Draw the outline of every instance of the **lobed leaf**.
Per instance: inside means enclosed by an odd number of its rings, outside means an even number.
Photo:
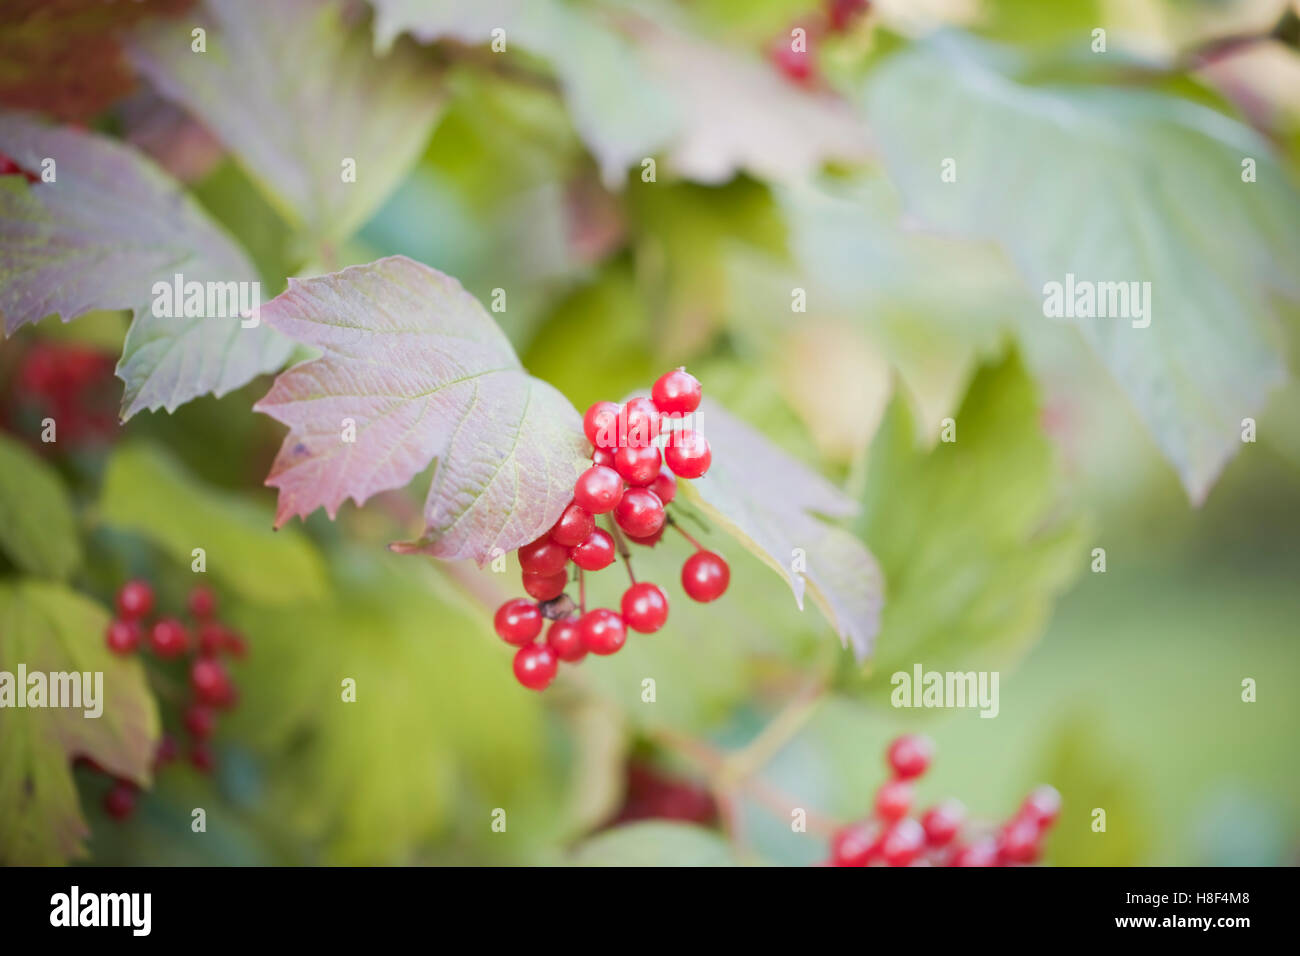
[[[280,490],[276,525],[323,507],[332,518],[349,496],[359,505],[377,492],[404,486],[436,458],[438,462],[424,508],[425,531],[417,541],[394,545],[395,550],[450,559],[473,557],[481,563],[538,537],[552,525],[570,499],[588,449],[577,411],[556,389],[526,373],[504,335],[478,302],[452,278],[403,256],[395,256],[321,277],[298,280],[263,309],[263,320],[296,340],[322,350],[321,357],[280,374],[270,392],[254,407],[291,427],[266,483]]]
[[[1135,90],[1025,86],[1013,79],[1016,63],[973,41],[945,37],[888,60],[865,91],[864,102],[887,164],[915,214],[948,231],[998,239],[1036,290],[1072,274],[1093,282],[1151,282],[1150,326],[1136,329],[1127,318],[1093,318],[1072,320],[1128,396],[1163,453],[1179,472],[1189,497],[1198,504],[1240,444],[1241,419],[1257,415],[1269,393],[1286,379],[1271,294],[1300,298],[1300,199],[1267,143],[1247,128],[1205,107],[1166,95]],[[948,157],[956,161],[957,181],[941,181],[941,165]],[[1257,182],[1242,181],[1242,162],[1249,157],[1257,164]]]
[[[153,315],[154,283],[172,283],[177,273],[187,282],[253,282],[258,277],[242,251],[179,186],[139,153],[111,139],[77,130],[50,126],[23,113],[0,113],[0,149],[25,169],[41,170],[44,158],[54,159],[56,180],[24,186],[19,183],[0,184],[0,313],[7,334],[54,313],[66,322],[94,309],[128,309],[135,314],[116,373],[125,383],[122,414],[126,419],[142,409],[174,408],[204,393],[223,394],[284,363],[292,345],[264,326],[243,328],[238,317],[165,318]]]
[[[844,641],[861,660],[870,654],[879,623],[883,586],[876,560],[854,535],[824,519],[850,518],[858,510],[855,502],[813,471],[786,455],[754,430],[706,398],[698,413],[700,429],[710,443],[713,463],[704,479],[681,483],[683,496],[701,508],[702,512],[788,581],[801,610],[806,591],[811,596]]]
[[[0,865],[53,865],[84,854],[82,840],[90,833],[81,812],[71,766],[75,756],[88,756],[112,775],[147,785],[161,725],[140,661],[111,654],[103,639],[110,615],[99,605],[59,584],[28,579],[0,581],[0,671],[16,675],[20,664],[31,674],[58,672],[102,673],[100,717],[85,717],[85,708],[0,708]]]
[[[351,28],[345,6],[335,0],[279,0],[275,4],[237,0],[202,0],[194,16],[172,22],[156,21],[144,25],[127,40],[133,63],[161,93],[200,119],[246,167],[284,214],[318,241],[348,238],[387,197],[419,155],[442,108],[443,96],[430,65],[405,48],[380,59],[373,54],[367,31]],[[191,31],[198,25],[206,30],[206,53],[192,52]],[[355,180],[343,177],[345,159],[355,161]]]

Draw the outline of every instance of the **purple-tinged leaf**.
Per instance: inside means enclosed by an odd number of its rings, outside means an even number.
[[[304,517],[322,506],[332,518],[348,497],[360,505],[377,492],[404,486],[436,458],[438,462],[425,506],[426,530],[417,541],[393,545],[395,551],[487,561],[497,548],[507,552],[545,533],[569,501],[588,448],[577,411],[556,389],[526,374],[504,334],[477,301],[452,278],[406,257],[395,256],[321,277],[290,281],[288,290],[262,308],[263,321],[297,341],[319,348],[322,356],[283,372],[256,409],[291,427],[266,483],[280,490],[276,526],[296,515]]]
[[[329,0],[203,0],[190,18],[146,23],[126,43],[131,60],[163,96],[178,103],[204,123],[243,164],[283,214],[317,240],[344,240],[380,205],[419,156],[444,102],[433,65],[410,49],[397,49],[381,59],[374,54],[368,30],[351,25],[344,4]],[[193,52],[191,31],[198,25],[206,30],[206,52]]]
[[[126,385],[123,403],[124,419],[145,408],[173,410],[184,402],[210,392],[219,396],[284,363],[292,344],[263,326],[243,327],[239,317],[161,317],[153,314],[155,282],[172,283],[178,273],[188,282],[252,283],[258,276],[242,251],[178,185],[142,155],[114,140],[73,129],[50,126],[24,113],[0,113],[0,149],[25,169],[40,171],[45,158],[53,160],[54,181],[25,185],[15,181],[0,186],[0,313],[7,334],[54,313],[66,322],[95,309],[128,309],[135,315],[117,371]]]
[[[801,609],[807,592],[860,661],[869,655],[878,629],[883,597],[883,580],[876,560],[855,535],[823,519],[852,517],[859,506],[818,474],[786,455],[754,430],[706,398],[699,411],[699,430],[709,440],[713,463],[704,478],[680,484],[683,496],[699,507],[704,514],[787,580]]]

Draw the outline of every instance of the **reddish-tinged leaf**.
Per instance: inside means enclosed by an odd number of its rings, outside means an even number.
[[[0,148],[24,169],[40,172],[44,158],[55,160],[56,181],[0,185],[0,311],[6,334],[55,313],[66,322],[94,309],[131,309],[135,314],[117,371],[126,384],[122,416],[129,417],[141,409],[173,408],[204,393],[223,394],[284,363],[292,344],[264,326],[244,328],[239,317],[170,317],[153,315],[154,282],[172,283],[177,273],[187,282],[254,282],[258,276],[242,251],[177,184],[139,153],[114,140],[69,128],[52,127],[24,113],[0,113]]]
[[[487,561],[496,549],[508,551],[539,536],[553,524],[568,501],[588,450],[577,411],[557,390],[525,373],[505,336],[482,307],[454,278],[398,255],[317,278],[290,281],[288,290],[262,308],[263,321],[294,339],[322,350],[322,356],[283,373],[256,408],[291,427],[266,483],[280,490],[276,524],[323,507],[332,518],[347,497],[360,504],[377,492],[404,486],[436,458],[438,463],[425,506],[426,531],[417,541],[393,545],[394,550]]]

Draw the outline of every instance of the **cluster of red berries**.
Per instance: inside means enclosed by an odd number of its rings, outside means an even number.
[[[832,836],[830,866],[892,865],[1004,866],[1034,863],[1039,859],[1044,838],[1060,814],[1061,795],[1051,786],[1041,786],[1032,791],[1010,821],[995,829],[962,834],[966,822],[964,808],[956,800],[946,800],[926,810],[918,819],[908,816],[913,804],[913,781],[929,769],[934,747],[927,737],[905,734],[892,742],[886,754],[893,776],[876,791],[873,816],[843,827]]]
[[[39,423],[47,416],[55,421],[57,442],[85,443],[106,441],[118,434],[118,423],[113,410],[116,403],[116,388],[113,375],[114,362],[109,354],[78,344],[39,340],[26,350],[17,366],[9,399],[5,402],[4,417],[16,432],[27,434],[40,433]]]
[[[495,615],[495,630],[507,643],[518,646],[513,665],[516,678],[525,687],[541,691],[554,679],[560,661],[577,662],[588,654],[612,655],[625,644],[628,629],[649,634],[662,628],[668,616],[668,597],[656,584],[634,580],[624,539],[648,547],[657,543],[670,523],[697,549],[684,564],[681,580],[688,597],[704,603],[720,597],[729,583],[730,571],[722,557],[705,549],[668,516],[666,508],[675,498],[678,478],[693,479],[704,476],[713,457],[705,436],[685,425],[703,398],[700,382],[681,368],[659,377],[648,397],[633,398],[623,405],[606,401],[594,403],[584,415],[584,431],[592,446],[592,464],[576,481],[572,498],[553,527],[542,537],[518,549],[524,588],[533,600],[513,599],[500,606]],[[584,573],[602,570],[614,562],[617,553],[622,555],[632,582],[621,598],[621,614],[606,608],[586,610]],[[575,566],[580,592],[578,611],[564,593],[570,579],[570,564]],[[538,642],[545,618],[552,621],[544,641]],[[607,516],[608,531],[595,525],[601,515]]]
[[[824,33],[845,33],[870,11],[870,0],[825,0],[822,11],[814,12],[800,21],[809,43]],[[791,34],[788,30],[785,35],[777,37],[771,46],[770,53],[773,64],[787,79],[802,85],[809,85],[817,78],[812,48],[794,49]]]
[[[125,583],[116,596],[117,615],[109,624],[105,641],[112,652],[123,655],[134,653],[143,644],[161,660],[185,659],[190,693],[181,720],[190,739],[189,762],[201,772],[211,772],[216,762],[209,742],[215,730],[219,711],[232,709],[238,698],[237,689],[221,658],[224,654],[241,659],[248,651],[244,638],[217,619],[217,599],[209,587],[195,587],[187,598],[192,627],[175,617],[152,618],[155,602],[154,589],[145,581],[136,579]],[[138,790],[132,782],[118,779],[104,797],[104,809],[115,819],[125,819],[133,812]],[[165,733],[160,740],[154,763],[155,770],[174,761],[180,753],[175,737]]]

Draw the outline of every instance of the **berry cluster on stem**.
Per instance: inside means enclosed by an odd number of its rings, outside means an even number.
[[[222,657],[243,658],[248,651],[244,638],[217,618],[217,597],[208,587],[199,586],[190,591],[187,604],[189,626],[177,616],[155,616],[155,591],[147,581],[136,579],[126,582],[116,594],[116,614],[106,630],[105,641],[112,652],[126,657],[145,647],[161,661],[183,661],[188,681],[180,719],[190,741],[188,756],[192,767],[205,774],[215,769],[215,758],[210,744],[220,712],[232,709],[238,701],[238,690]],[[116,779],[104,797],[104,808],[113,819],[124,820],[134,812],[138,789],[130,780]],[[162,734],[154,759],[155,771],[179,757],[179,744],[170,733]],[[83,758],[80,762],[97,771],[101,769],[93,761]]]
[[[533,690],[545,689],[555,677],[560,662],[577,663],[589,653],[609,656],[625,646],[629,630],[648,635],[662,628],[668,617],[668,597],[657,584],[635,579],[628,542],[651,548],[659,541],[666,527],[674,527],[696,549],[682,569],[682,587],[690,598],[703,602],[715,600],[726,591],[730,572],[724,558],[704,548],[675,521],[668,510],[677,493],[677,480],[702,478],[711,466],[712,454],[707,438],[685,424],[703,399],[700,382],[680,367],[658,378],[649,397],[634,397],[622,405],[607,401],[596,402],[585,413],[582,428],[592,448],[592,464],[576,479],[572,498],[548,533],[517,549],[527,598],[510,599],[495,612],[494,624],[499,637],[516,647],[513,668],[518,683]],[[609,567],[620,556],[630,579],[617,610],[586,607],[585,574]],[[579,585],[577,607],[565,593],[573,573]],[[546,620],[552,622],[540,641]]]
[[[829,866],[887,866],[943,865],[969,867],[1020,865],[1035,863],[1041,856],[1042,844],[1060,812],[1061,799],[1054,787],[1043,785],[1031,792],[1011,819],[995,829],[970,827],[961,802],[945,799],[913,818],[913,782],[928,770],[933,756],[933,745],[927,737],[906,734],[892,741],[886,753],[892,775],[876,792],[872,816],[840,828],[831,838]]]

